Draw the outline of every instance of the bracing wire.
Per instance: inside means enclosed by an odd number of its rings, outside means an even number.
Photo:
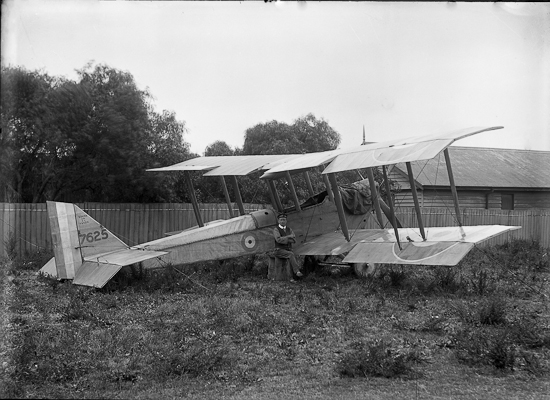
[[[35,247],[38,249],[43,250],[48,250],[48,248],[46,247],[41,246],[34,243],[25,239],[25,238],[20,235],[15,239],[18,239]],[[11,228],[13,228],[14,229],[9,231],[11,232],[15,232],[15,226],[11,224],[2,218],[0,218],[0,222],[1,220],[3,223]]]
[[[430,184],[434,186],[434,190],[436,194],[435,198],[441,201],[443,204],[445,208],[450,214],[456,222],[458,225],[458,218],[453,210],[450,209],[446,201],[440,195],[440,194],[437,189],[435,189],[437,182],[439,167],[440,167],[441,153],[439,153],[438,158],[438,163],[436,169],[436,171],[435,182],[432,183],[428,175],[424,173],[424,175]],[[423,173],[425,166],[421,171],[420,170],[419,176],[422,172]],[[428,164],[429,160],[428,160],[425,165],[426,166]]]
[[[172,266],[173,269],[177,272],[182,275],[187,279],[193,283],[211,292],[212,290],[206,287],[192,279],[191,278],[191,277],[194,273],[192,275],[188,275],[176,268],[177,267]],[[158,258],[161,264],[165,264],[163,266],[165,269],[169,264],[163,261],[162,259]]]

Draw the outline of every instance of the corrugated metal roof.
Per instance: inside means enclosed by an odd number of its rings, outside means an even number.
[[[522,188],[543,188],[550,189],[550,152],[544,151],[465,147],[448,147],[456,187]],[[440,154],[434,158],[427,161],[413,162],[412,167],[415,180],[423,186],[450,186],[444,155]],[[406,166],[403,162],[396,166],[406,174]]]

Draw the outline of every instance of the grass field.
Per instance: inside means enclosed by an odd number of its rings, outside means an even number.
[[[135,269],[121,273],[101,291],[36,276],[45,255],[33,255],[29,258],[1,261],[1,359],[0,398],[67,398],[332,399],[550,399],[550,268],[547,251],[535,243],[519,241],[495,248],[475,249],[457,268],[381,266],[374,277],[366,279],[331,274],[328,270],[313,272],[297,283],[268,281],[266,262],[261,256],[167,269],[154,275]]]

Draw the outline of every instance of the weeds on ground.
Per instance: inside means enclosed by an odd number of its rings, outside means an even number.
[[[10,261],[10,270],[8,271],[10,274],[17,275],[24,271],[32,271],[36,272],[46,264],[48,260],[53,257],[53,253],[50,251],[40,249],[40,250],[25,253],[23,257],[18,257],[17,255],[13,257],[9,255],[10,253],[8,252],[8,258]]]
[[[359,377],[412,378],[420,376],[419,372],[414,370],[413,366],[426,362],[426,359],[419,349],[408,346],[397,347],[388,341],[381,340],[364,343],[360,342],[353,345],[353,350],[347,353],[340,362],[338,367],[338,371],[341,376],[354,378]]]
[[[498,370],[514,371],[522,369],[538,377],[549,370],[530,349],[536,348],[550,348],[550,330],[542,326],[541,322],[535,314],[529,315],[522,315],[511,321],[508,310],[508,303],[500,297],[488,299],[488,300],[481,304],[477,312],[470,313],[464,321],[469,323],[453,336],[455,354],[460,362],[470,366],[487,365],[491,366]]]
[[[159,271],[147,271],[135,266],[123,270],[101,290],[80,287],[43,277],[26,285],[21,278],[10,312],[17,337],[9,374],[12,384],[6,388],[13,398],[30,396],[29,388],[40,387],[45,397],[76,396],[83,391],[94,397],[115,397],[124,391],[143,392],[156,385],[196,385],[202,389],[211,384],[241,388],[258,384],[258,378],[290,375],[306,364],[312,380],[324,382],[334,376],[354,378],[369,377],[420,379],[426,362],[444,364],[442,354],[454,353],[457,367],[509,372],[523,371],[538,378],[548,371],[550,360],[550,321],[542,299],[533,295],[526,303],[526,291],[509,272],[479,251],[466,258],[458,268],[381,266],[375,275],[364,279],[328,276],[312,273],[297,284],[267,281],[264,261],[260,256],[184,266],[169,266]],[[530,273],[542,282],[548,277],[539,261]],[[531,251],[529,246],[514,245],[498,251]],[[512,271],[517,275],[523,273],[521,269]]]

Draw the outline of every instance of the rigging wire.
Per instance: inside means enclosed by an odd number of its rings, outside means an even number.
[[[424,175],[428,181],[433,187],[434,185],[435,198],[441,201],[445,208],[453,218],[456,222],[457,224],[459,223],[458,218],[455,213],[454,210],[451,210],[444,198],[440,196],[440,193],[435,187],[437,183],[438,173],[440,165],[441,155],[441,153],[439,153],[438,158],[438,165],[437,163],[436,171],[435,182],[432,183],[429,177],[425,172]],[[421,172],[418,174],[423,173],[424,167]],[[428,164],[429,160],[426,162],[426,166]]]
[[[11,236],[16,240],[18,239],[29,244],[39,249],[40,250],[50,250],[46,247],[43,247],[25,239],[25,238],[20,235],[18,236]],[[7,232],[14,235],[15,230],[15,226],[11,224],[2,218],[0,218],[0,222],[1,221],[6,225],[14,229],[9,231]]]
[[[430,160],[427,160],[424,165],[421,169],[417,175],[418,176],[422,173],[426,167],[429,161]],[[405,199],[405,197],[403,196],[398,200],[398,204],[396,204],[396,207],[400,206]],[[386,227],[388,222],[385,223],[387,224],[383,227]],[[427,237],[427,231],[426,233],[426,239]],[[414,177],[413,178],[414,180]],[[412,191],[412,188],[411,189]]]
[[[188,275],[181,271],[176,268],[175,266],[171,265],[171,263],[163,261],[161,258],[157,258],[160,263],[163,264],[164,268],[171,266],[173,270],[174,270],[185,277],[187,279],[193,283],[211,292],[212,292],[212,290],[191,279],[191,276],[195,274],[195,271],[192,275]]]

